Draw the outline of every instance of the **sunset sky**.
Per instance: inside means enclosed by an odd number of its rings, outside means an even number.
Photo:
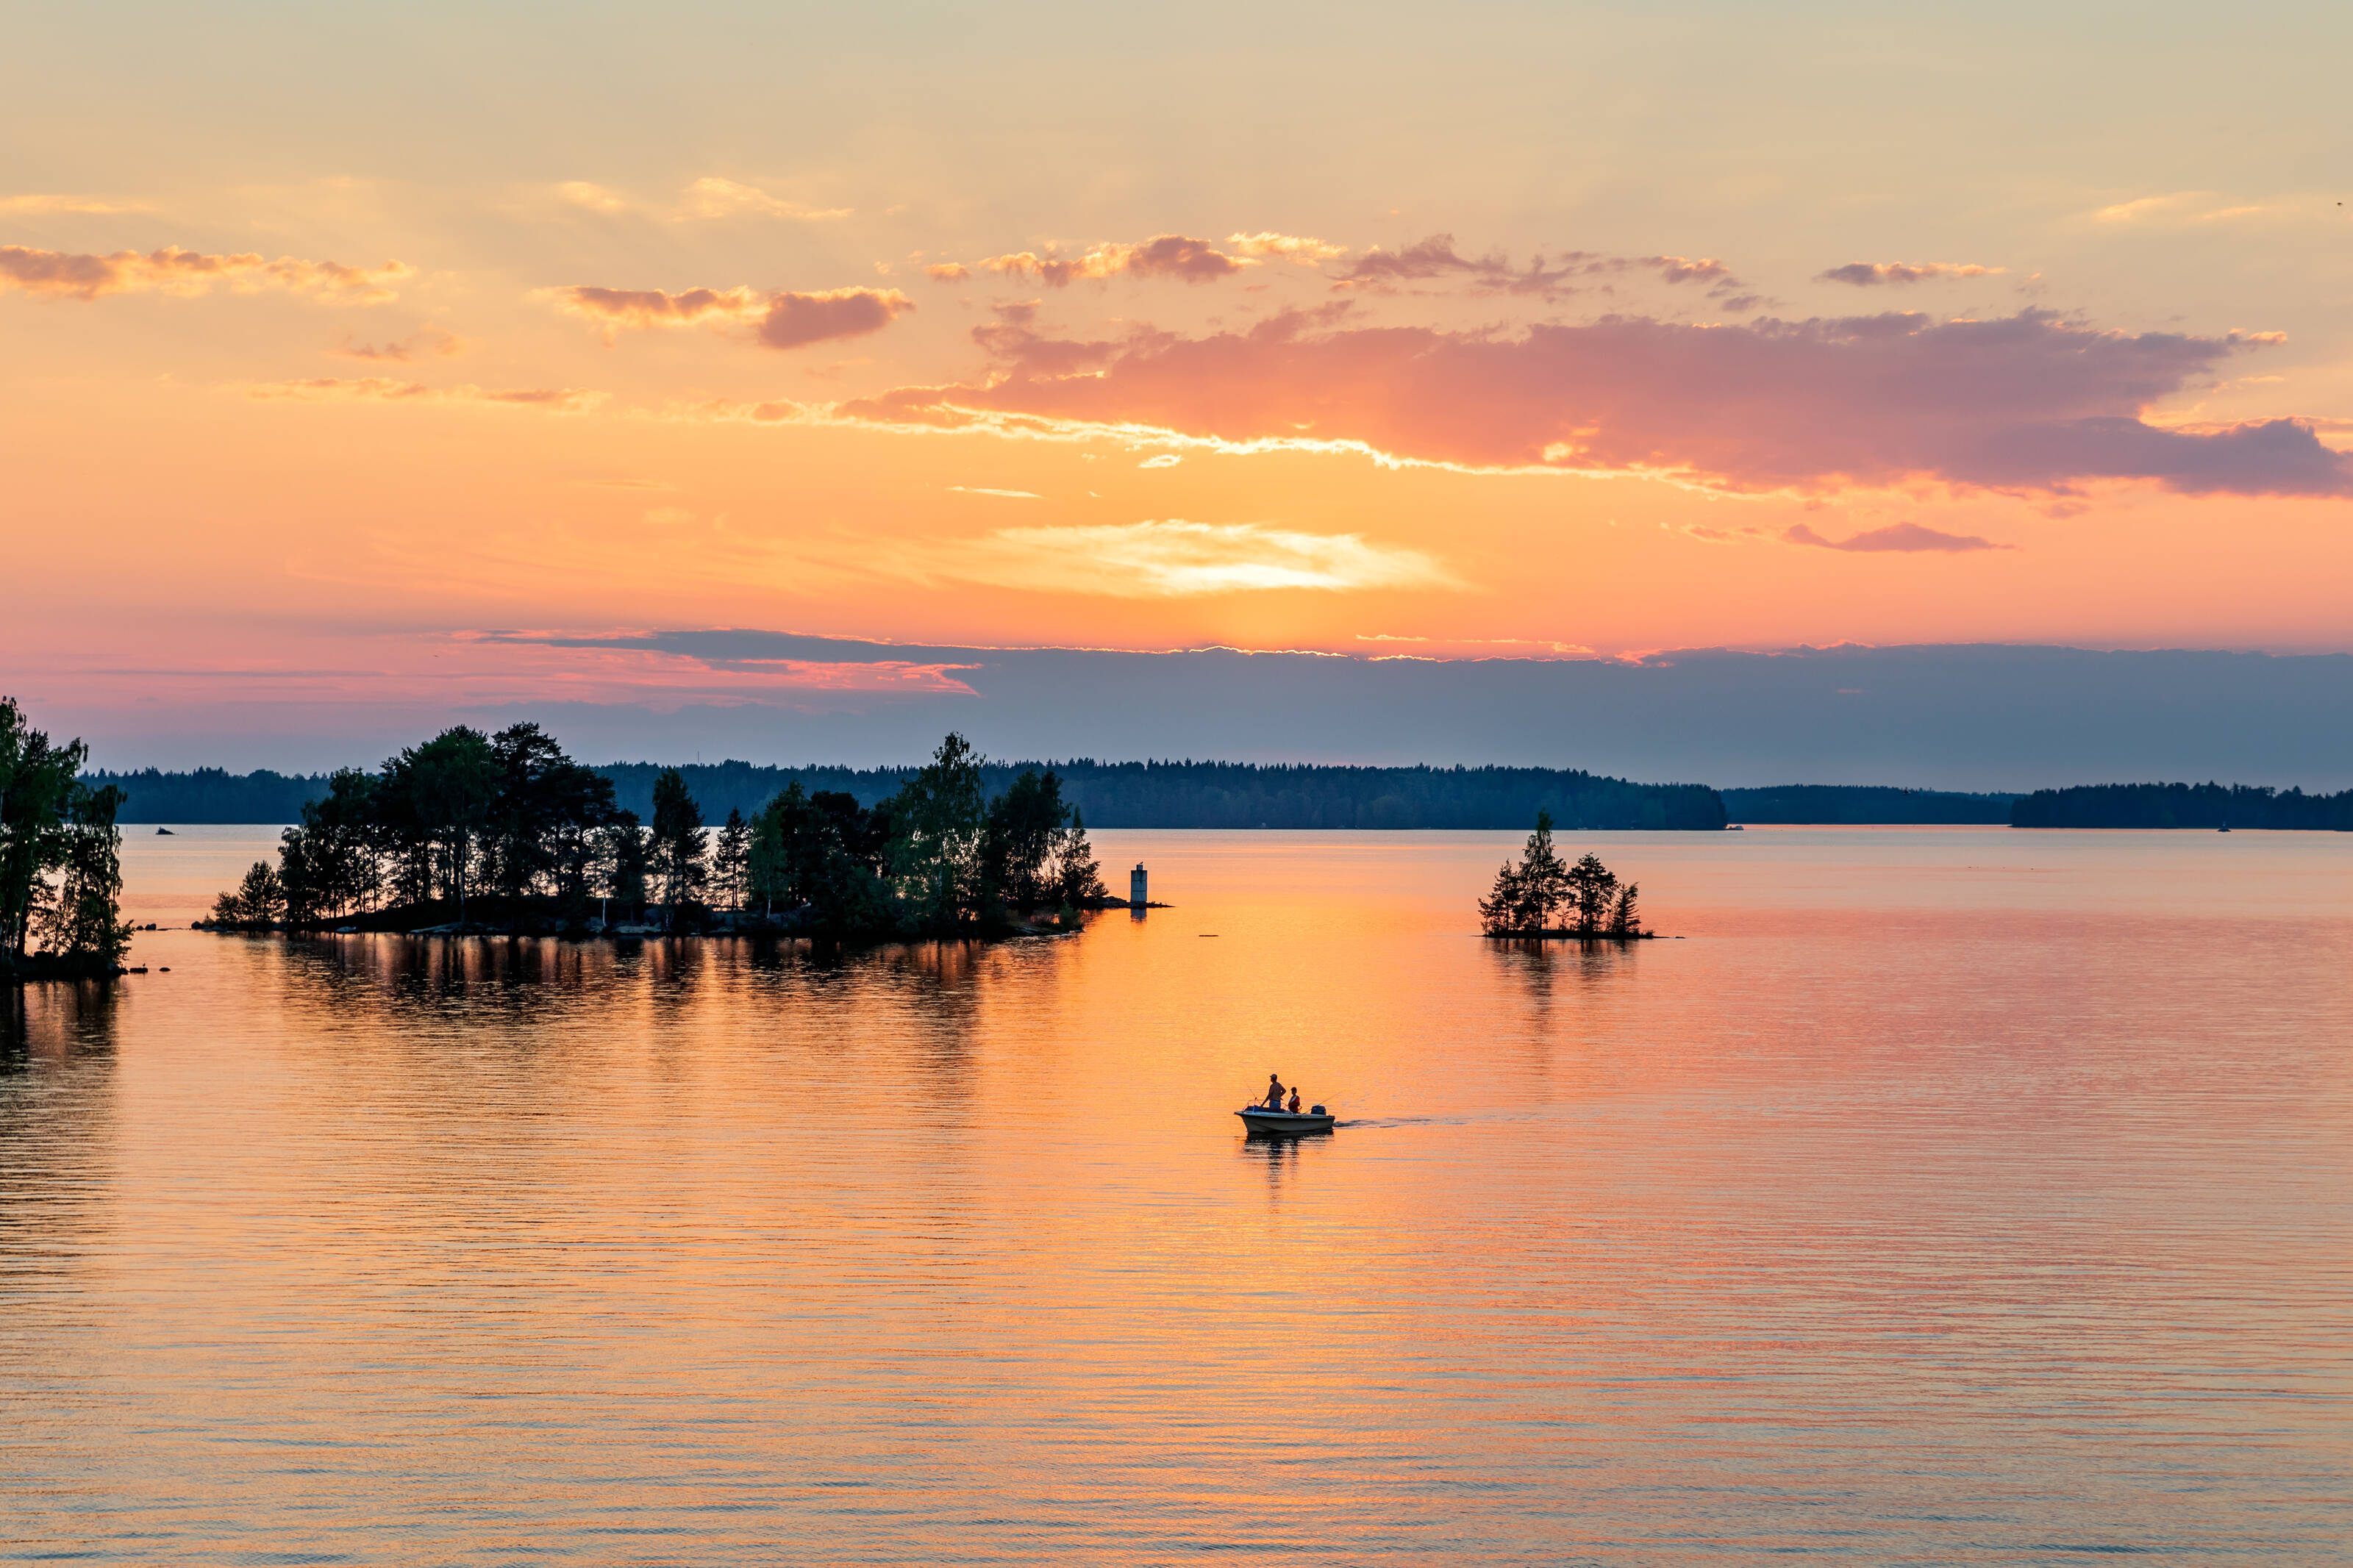
[[[0,685],[114,761],[249,764],[279,740],[550,703],[649,714],[740,708],[769,719],[761,760],[793,760],[791,720],[961,687],[955,647],[1306,650],[1360,658],[1567,658],[1852,642],[2353,651],[2353,192],[2343,81],[2353,14],[2323,5],[1632,6],[459,5],[20,6],[0,66],[0,527],[8,574]],[[922,645],[906,658],[710,659],[670,635],[722,628]]]

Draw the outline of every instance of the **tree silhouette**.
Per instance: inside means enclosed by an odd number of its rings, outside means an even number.
[[[1535,825],[1517,866],[1506,861],[1500,869],[1491,893],[1479,906],[1483,927],[1489,934],[1543,931],[1550,925],[1552,913],[1567,900],[1570,893],[1570,872],[1553,847],[1553,820],[1548,810],[1539,809]]]
[[[407,805],[426,843],[439,845],[445,857],[444,887],[454,894],[459,924],[464,924],[471,869],[483,832],[499,793],[501,771],[490,740],[479,731],[458,725],[417,747],[406,749],[385,764],[385,773]]]
[[[1620,889],[1610,912],[1608,932],[1612,937],[1623,939],[1641,935],[1638,902],[1639,884],[1629,881]]]
[[[1616,878],[1597,857],[1588,851],[1567,873],[1568,912],[1573,915],[1575,932],[1583,938],[1602,934],[1618,886]]]
[[[1500,867],[1490,892],[1478,905],[1483,932],[1492,936],[1571,934],[1587,939],[1608,937],[1626,939],[1641,936],[1635,884],[1621,884],[1594,853],[1585,853],[1573,865],[1564,863],[1554,847],[1550,813],[1539,809],[1535,826],[1517,864],[1507,860]]]
[[[659,776],[654,788],[651,853],[654,872],[663,885],[664,926],[673,926],[681,904],[700,897],[707,874],[706,856],[707,837],[700,810],[678,769],[669,767]]]
[[[716,837],[712,858],[712,889],[722,907],[733,911],[741,909],[746,898],[750,829],[740,809],[733,806]]]

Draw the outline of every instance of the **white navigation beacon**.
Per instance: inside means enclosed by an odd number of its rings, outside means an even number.
[[[1144,864],[1139,862],[1130,873],[1130,902],[1133,907],[1143,908],[1147,904],[1147,873]]]

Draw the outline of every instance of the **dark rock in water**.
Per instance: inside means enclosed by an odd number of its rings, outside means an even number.
[[[156,829],[156,836],[174,836],[172,830],[166,827],[159,826]]]

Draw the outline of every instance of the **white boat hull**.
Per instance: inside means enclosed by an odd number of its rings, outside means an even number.
[[[1283,1133],[1300,1133],[1330,1131],[1336,1123],[1336,1117],[1331,1114],[1296,1113],[1253,1107],[1242,1109],[1236,1113],[1252,1132]]]

